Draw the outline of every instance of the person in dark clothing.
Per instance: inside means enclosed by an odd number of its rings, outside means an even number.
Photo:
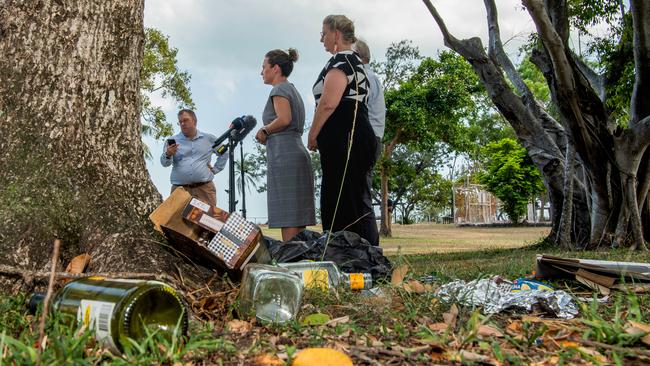
[[[373,209],[364,198],[369,196],[367,181],[367,176],[374,165],[377,142],[368,118],[368,109],[367,105],[369,85],[362,61],[357,53],[352,50],[352,46],[356,41],[353,22],[343,15],[329,15],[324,19],[321,35],[321,40],[327,52],[333,54],[319,75],[313,89],[316,104],[316,108],[308,139],[308,148],[313,151],[319,150],[322,170],[321,199],[321,217],[324,229],[333,231],[346,230],[355,232],[374,246],[380,243]]]

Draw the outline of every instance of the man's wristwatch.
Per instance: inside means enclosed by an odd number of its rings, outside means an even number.
[[[268,130],[264,127],[263,126],[262,130],[265,135],[265,136],[269,136],[270,134]]]

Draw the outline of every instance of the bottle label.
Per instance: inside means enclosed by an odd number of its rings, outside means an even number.
[[[350,288],[353,289],[357,290],[364,289],[365,287],[365,278],[363,273],[351,273],[349,274],[350,282]]]
[[[103,344],[113,352],[120,352],[115,344],[111,335],[111,320],[114,308],[116,303],[90,300],[81,300],[77,315],[77,320],[90,330],[94,330],[96,340]]]
[[[191,202],[190,200],[190,205],[198,208],[205,212],[208,212],[210,208],[210,205],[199,200],[195,198],[192,198]]]
[[[326,292],[329,288],[329,275],[327,269],[315,269],[311,270],[304,270],[302,278],[303,278],[303,283],[306,288],[316,289],[320,289]]]

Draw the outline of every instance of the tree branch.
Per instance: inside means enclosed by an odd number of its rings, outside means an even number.
[[[77,274],[65,272],[55,272],[53,274],[56,279],[75,279],[96,276],[111,278],[151,279],[164,280],[171,283],[175,283],[179,281],[167,274],[157,273],[120,272],[113,272],[81,273]],[[50,277],[50,272],[44,271],[35,271],[4,265],[0,265],[0,274],[7,276],[18,276],[29,279],[44,279]]]
[[[601,101],[605,101],[606,96],[605,89],[605,80],[603,76],[597,73],[590,67],[579,57],[571,51],[571,53],[576,64],[581,73],[583,74],[590,85],[597,93]]]
[[[576,91],[576,87],[572,69],[565,53],[565,46],[560,36],[555,30],[547,12],[545,11],[544,6],[541,0],[521,0],[526,7],[534,22],[538,33],[549,54],[553,67],[558,85],[558,89],[566,91],[568,95],[572,95],[575,99]]]
[[[631,0],[630,4],[633,20],[634,50],[635,70],[636,78],[631,103],[631,116],[629,124],[631,128],[639,121],[650,115],[650,103],[648,103],[648,97],[650,94],[650,2],[646,0]]]

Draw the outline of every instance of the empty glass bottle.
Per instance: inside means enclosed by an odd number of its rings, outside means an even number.
[[[244,269],[239,297],[240,303],[240,312],[246,316],[255,315],[259,320],[281,323],[294,319],[299,310],[303,291],[303,285],[300,277],[294,272],[275,266],[253,263],[247,265]]]
[[[372,287],[372,276],[368,273],[348,273],[342,272],[334,262],[330,261],[301,261],[290,263],[279,263],[278,265],[282,267],[298,273],[301,277],[306,288],[319,288],[325,290],[336,287],[342,284],[351,289],[357,290],[368,289]]]
[[[128,342],[128,337],[138,341],[147,337],[147,330],[154,331],[170,339],[182,335],[187,331],[188,317],[187,311],[180,297],[172,287],[162,282],[149,280],[107,279],[100,277],[87,277],[70,282],[55,294],[51,304],[51,311],[63,314],[85,325],[95,332],[95,338],[114,353],[120,353]],[[38,301],[43,295],[34,295],[33,300]],[[34,301],[29,301],[33,307]]]

